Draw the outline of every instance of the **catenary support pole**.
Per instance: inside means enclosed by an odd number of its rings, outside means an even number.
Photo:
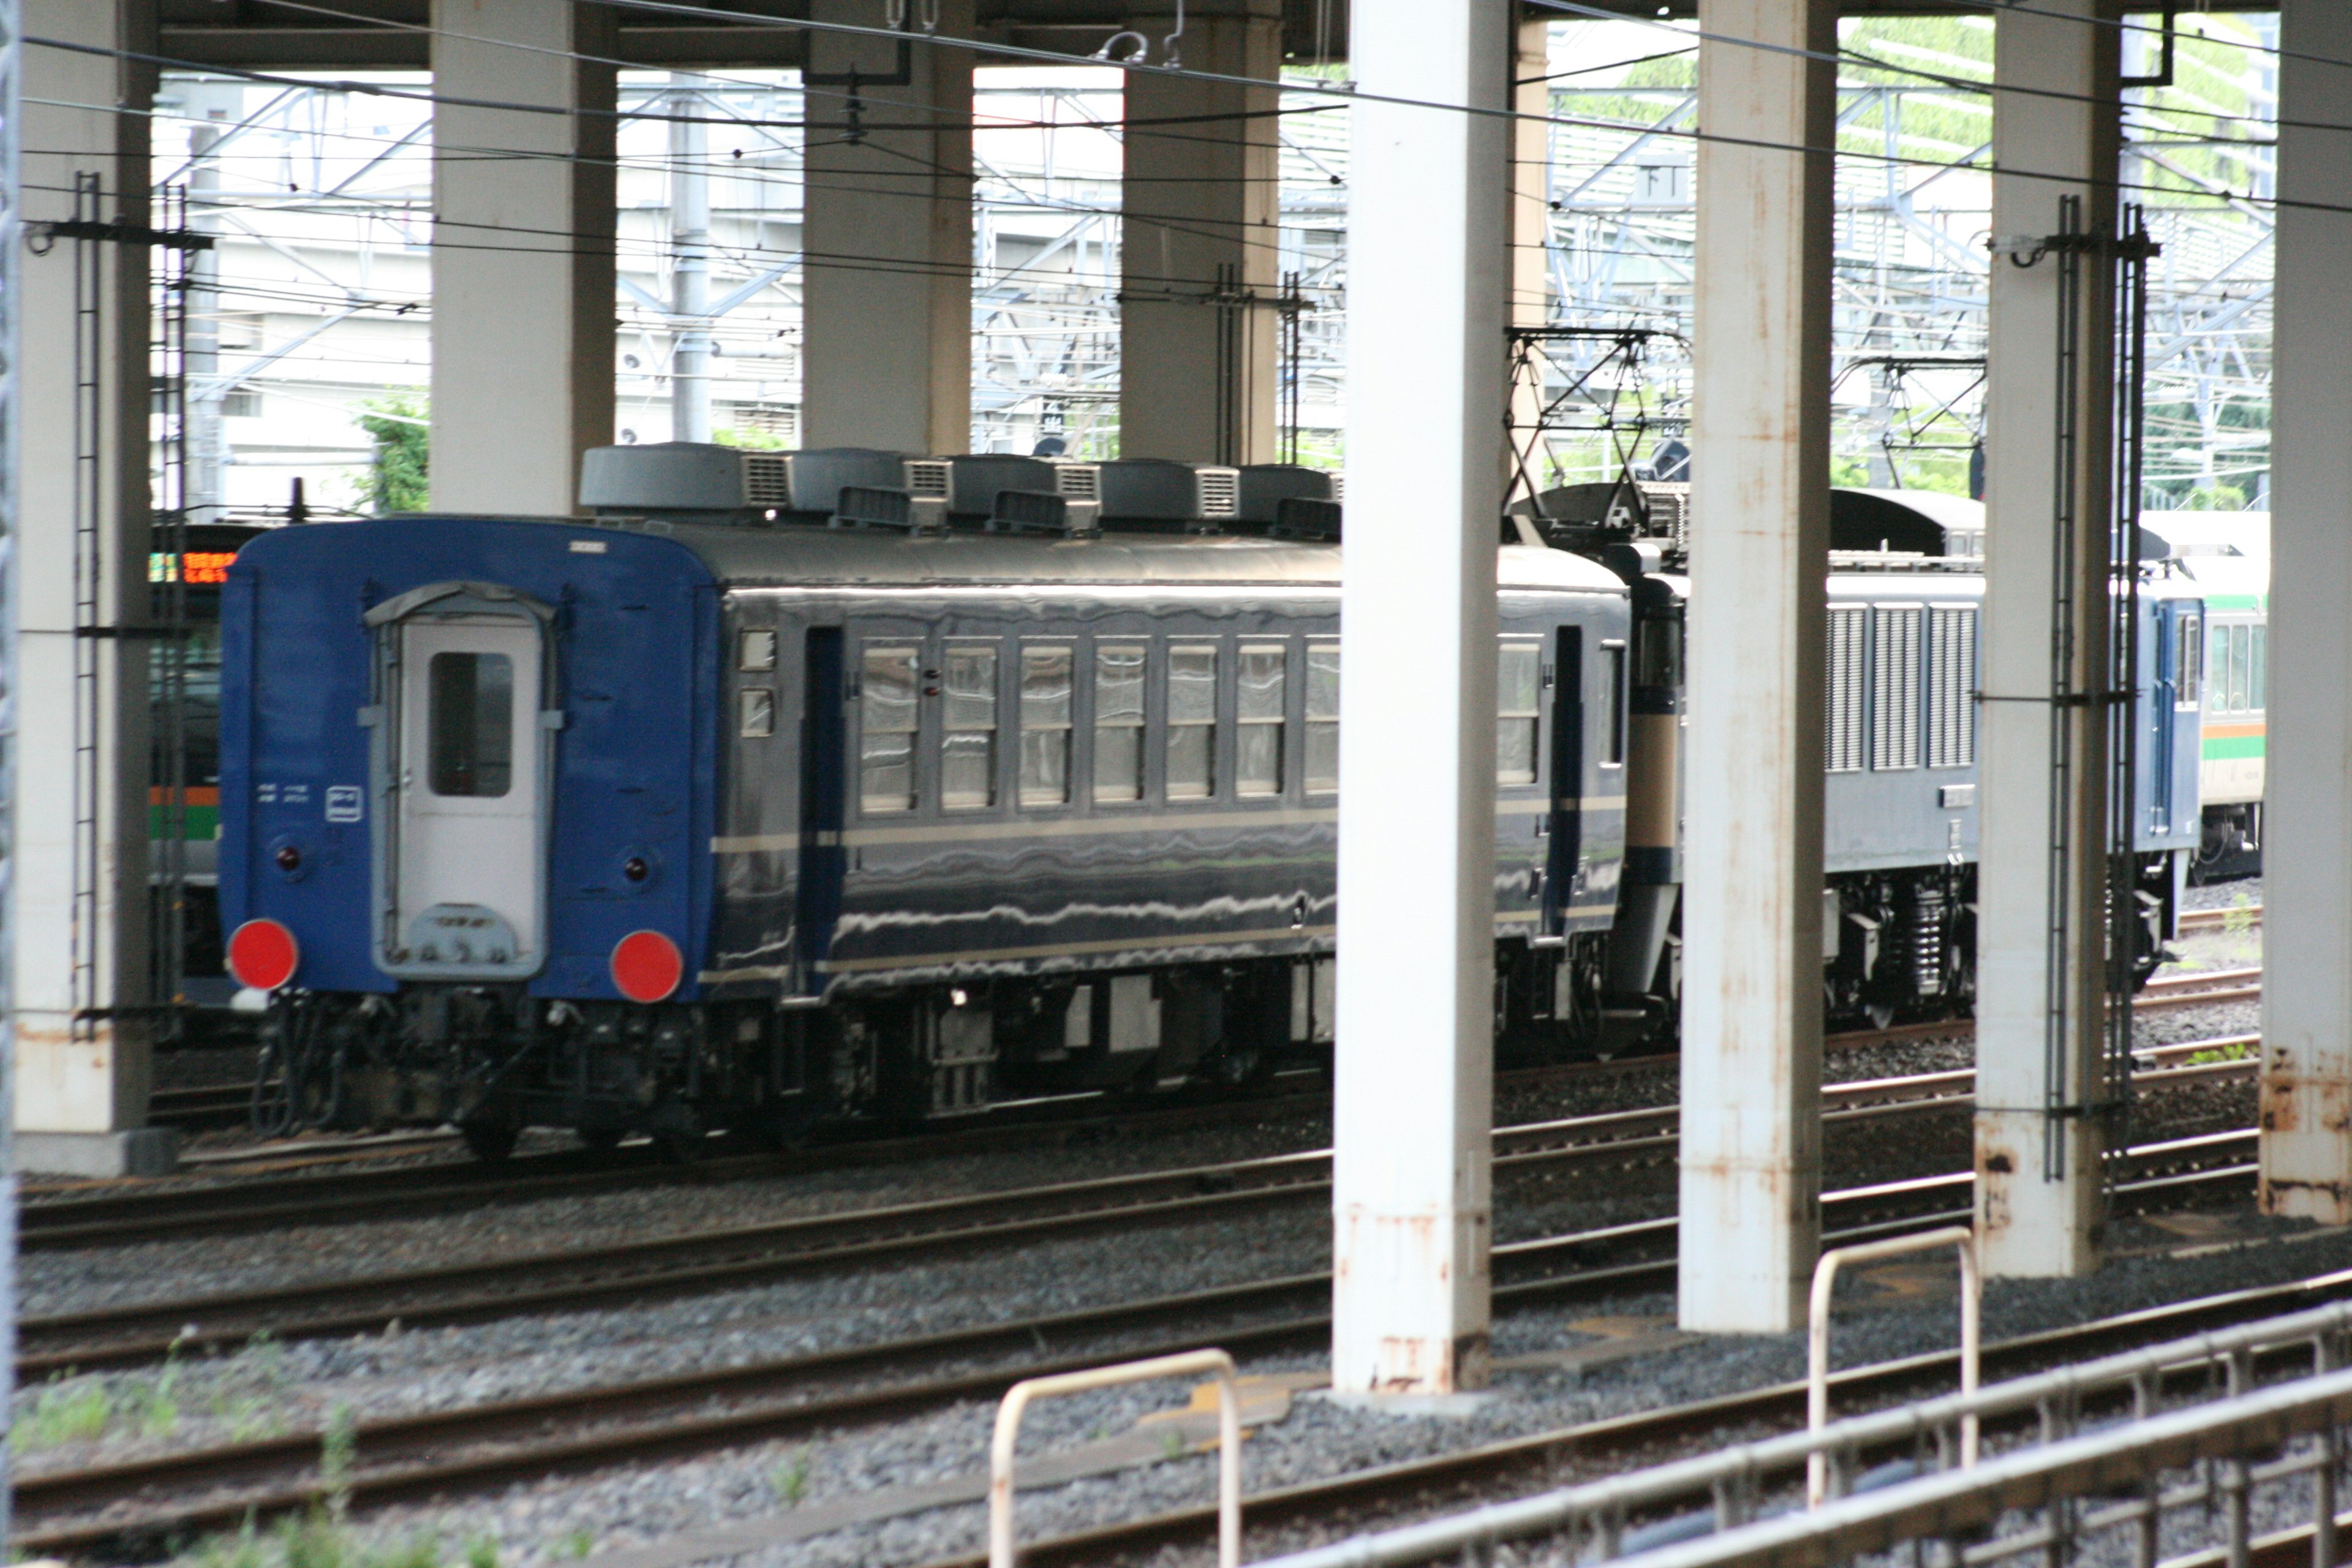
[[[972,209],[971,51],[818,33],[810,35],[803,225],[803,447],[856,446],[923,453],[961,453],[971,443]],[[938,33],[960,38],[972,36],[972,0],[909,1],[909,26],[936,14]],[[813,19],[873,26],[884,9],[869,0],[811,0]],[[903,58],[908,80],[893,82]]]
[[[1823,610],[1828,506],[1834,0],[1705,0],[1698,118],[1713,137],[1697,147],[1697,201],[1685,901],[1679,1319],[1687,1330],[1780,1332],[1801,1324],[1818,1237],[1822,995]]]
[[[16,800],[7,882],[16,1042],[16,1158],[20,1167],[105,1175],[169,1167],[173,1138],[144,1127],[152,1052],[148,988],[147,793],[150,760],[145,644],[110,630],[148,620],[150,249],[142,243],[56,237],[43,254],[21,256],[18,500],[31,525],[16,537],[12,574],[23,605],[15,704],[19,775],[45,783]],[[27,221],[73,218],[78,178],[96,181],[95,195],[79,197],[86,216],[147,224],[152,66],[110,55],[33,47],[26,58]],[[26,34],[101,49],[155,53],[152,8],[135,0],[28,0]]]
[[[2084,255],[2071,291],[2057,251],[2032,259],[2038,241],[2061,232],[2070,199],[2080,203],[2080,227],[2114,235],[2119,126],[2119,37],[2120,0],[2047,0],[1996,14],[1993,207],[1987,394],[1987,585],[1982,663],[1978,1034],[1977,1214],[1988,1276],[2071,1276],[2096,1267],[2105,1139],[2098,1099],[2103,1050],[2106,818],[2105,715],[2057,697],[2099,690],[2105,679],[2114,349],[2111,265],[2104,252]],[[2061,600],[2072,600],[2074,634],[2060,673]]]
[[[572,512],[582,453],[614,440],[615,68],[614,15],[608,7],[566,0],[433,0],[435,88],[449,98],[575,110],[564,115],[444,101],[435,110],[430,485],[436,509],[551,514]]]
[[[1510,202],[1509,320],[1515,327],[1542,327],[1549,321],[1550,137],[1549,62],[1549,20],[1521,20],[1517,26],[1512,101],[1520,117],[1513,121],[1508,146]],[[1541,418],[1542,389],[1533,378],[1522,376],[1513,380],[1511,422],[1515,431],[1533,428]],[[1550,477],[1538,466],[1529,477],[1539,489]],[[1517,466],[1512,453],[1505,451],[1507,479]]]
[[[713,344],[709,318],[709,180],[706,107],[698,93],[695,76],[674,72],[668,103],[677,117],[670,126],[670,172],[674,334],[671,373],[674,440],[706,443],[711,439],[710,361]]]
[[[21,458],[20,295],[23,258],[21,152],[24,52],[22,0],[0,0],[0,551],[14,552],[21,535],[18,476]],[[16,1338],[16,1181],[13,1152],[14,1110],[16,1064],[15,910],[0,884],[0,1402],[13,1409]],[[13,862],[20,772],[15,703],[0,703],[0,864]],[[19,662],[17,573],[0,571],[0,693],[16,692]],[[13,1515],[13,1456],[0,1445],[0,1541],[9,1538]]]
[[[2342,307],[2346,279],[2352,278],[2352,9],[2335,0],[2284,0],[2281,9],[2280,117],[2273,440],[2270,734],[2265,809],[2262,1203],[2265,1211],[2339,1226],[2352,1221],[2352,620],[2344,608],[2352,598],[2352,321]]]
[[[1276,458],[1276,296],[1279,268],[1276,89],[1140,71],[1127,74],[1121,222],[1120,455],[1206,463],[1269,463]],[[1281,68],[1278,0],[1193,0],[1181,17],[1156,12],[1128,23],[1147,39],[1151,62],[1165,65],[1171,52],[1187,69],[1271,82]]]
[[[1336,1137],[1333,1386],[1342,1394],[1449,1394],[1486,1382],[1490,1300],[1496,614],[1503,384],[1507,121],[1444,108],[1360,101],[1354,111],[1349,312],[1349,510],[1344,573]],[[1350,64],[1366,91],[1491,110],[1506,106],[1512,41],[1507,9],[1485,0],[1356,0]]]

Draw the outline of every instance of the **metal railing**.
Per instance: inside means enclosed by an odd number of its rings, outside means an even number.
[[[2334,1514],[2346,1426],[2352,1426],[2350,1301],[2150,1347],[1643,1470],[1408,1526],[1274,1560],[1262,1568],[1389,1568],[1443,1560],[1485,1562],[1502,1542],[1550,1541],[1542,1561],[1574,1565],[1626,1558],[1648,1568],[1814,1568],[1912,1541],[1941,1568],[1972,1568],[2032,1551],[2060,1560],[2082,1534],[2129,1526],[2141,1533],[2135,1559],[2144,1568],[2156,1563],[2162,1515],[2186,1508],[2220,1508],[2225,1518],[2228,1568],[2246,1568],[2253,1494],[2308,1483],[2321,1562],[2334,1563]],[[1963,1426],[1971,1421],[2027,1426],[2024,1443],[1966,1470],[1959,1467]],[[2313,1374],[2250,1393],[2258,1361],[2305,1355]],[[1808,1511],[1795,1485],[1817,1453],[1828,1459],[1829,1500]],[[2202,1380],[2188,1395],[2220,1395],[2167,1412],[2158,1402]],[[2191,1485],[2166,1485],[2167,1471],[2198,1468]],[[1903,1456],[1872,1472],[1857,1468],[1866,1458]],[[2306,1451],[2272,1458],[2284,1445],[2306,1437]],[[2049,1516],[2021,1528],[2011,1510]]]
[[[1827,1250],[1819,1258],[1811,1286],[1809,1326],[1808,1429],[1816,1434],[1828,1425],[1830,1366],[1829,1344],[1830,1308],[1839,1267],[1951,1246],[1958,1251],[1960,1279],[1960,1393],[1966,1396],[1979,1390],[1980,1360],[1981,1279],[1974,1233],[1969,1226],[1955,1226]],[[1828,1455],[1817,1449],[1808,1460],[1808,1507],[1819,1507],[1828,1496]],[[1978,1459],[1979,1423],[1975,1415],[1966,1415],[1960,1424],[1960,1466],[1972,1467]]]
[[[1210,1373],[1217,1379],[1220,1400],[1219,1468],[1219,1568],[1239,1568],[1241,1545],[1240,1415],[1234,1363],[1221,1348],[1202,1350],[1025,1380],[1009,1388],[1000,1405],[992,1442],[989,1528],[989,1568],[1015,1568],[1014,1454],[1020,1424],[1028,1405],[1035,1399],[1160,1378]]]

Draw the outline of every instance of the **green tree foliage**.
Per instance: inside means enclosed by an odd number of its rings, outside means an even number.
[[[423,510],[428,503],[428,432],[425,398],[417,392],[403,392],[362,404],[358,421],[372,441],[373,451],[362,499],[369,509],[379,513]]]

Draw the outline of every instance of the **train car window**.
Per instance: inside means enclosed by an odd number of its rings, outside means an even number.
[[[1061,805],[1069,802],[1074,650],[1066,646],[1024,646],[1022,651],[1020,802],[1024,806]]]
[[[2262,711],[2266,710],[2266,626],[2256,625],[2251,627],[2251,648],[2249,682],[2249,710]]]
[[[1608,690],[1609,710],[1606,732],[1607,744],[1601,759],[1602,766],[1622,766],[1626,758],[1629,706],[1627,649],[1623,644],[1612,641],[1601,643],[1601,648]]]
[[[772,629],[753,628],[741,631],[739,643],[739,670],[745,672],[762,672],[774,670],[777,659],[777,633]]]
[[[1329,794],[1338,791],[1340,645],[1337,640],[1311,639],[1307,643],[1306,739],[1305,787],[1309,794]]]
[[[1865,612],[1859,608],[1831,609],[1827,617],[1825,772],[1843,773],[1859,772],[1864,764],[1865,721],[1863,681],[1865,664]]]
[[[1128,804],[1143,797],[1146,647],[1140,644],[1097,642],[1095,651],[1093,797],[1098,802]]]
[[[769,738],[774,734],[775,695],[772,689],[765,688],[749,688],[739,691],[739,736],[745,738]]]
[[[1287,646],[1243,644],[1238,650],[1236,763],[1236,795],[1245,796],[1268,796],[1282,794],[1286,689]]]
[[[1210,798],[1214,792],[1217,648],[1213,646],[1179,646],[1170,647],[1167,678],[1167,723],[1166,795],[1171,800]]]
[[[943,809],[964,810],[987,808],[996,805],[998,707],[998,650],[992,645],[950,643],[943,658],[942,763],[940,778],[940,802]]]
[[[508,794],[511,779],[514,687],[512,661],[503,654],[442,652],[432,655],[428,673],[428,774],[433,794],[446,797],[502,797]]]
[[[860,686],[860,806],[868,815],[913,811],[916,805],[915,748],[918,723],[917,649],[904,647],[868,647],[864,650]]]
[[[2184,709],[2201,708],[2203,698],[2204,646],[2201,616],[2191,612],[2179,616],[2176,643],[2176,706]]]
[[[2240,623],[2225,628],[2229,647],[2228,663],[2229,676],[2226,701],[2227,711],[2242,712],[2248,710],[2248,668],[2251,627]]]
[[[1931,769],[1974,766],[1977,710],[1974,697],[1978,611],[1974,606],[1946,606],[1934,607],[1929,614],[1929,678],[1927,734],[1927,764]]]
[[[1871,766],[1875,772],[1916,769],[1919,764],[1919,713],[1922,610],[1916,606],[1880,607],[1875,612],[1875,634],[1872,655]]]
[[[1540,718],[1540,644],[1531,639],[1503,639],[1498,651],[1496,694],[1496,783],[1504,785],[1533,784],[1537,778]]]

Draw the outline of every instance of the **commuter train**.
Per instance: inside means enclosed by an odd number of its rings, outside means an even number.
[[[267,1000],[264,1079],[273,1127],[456,1122],[480,1155],[501,1156],[525,1125],[568,1127],[596,1146],[643,1131],[683,1154],[717,1127],[780,1138],[837,1118],[914,1122],[1041,1094],[1244,1085],[1328,1053],[1332,1036],[1340,547],[1336,482],[1307,470],[669,447],[593,452],[583,485],[599,521],[432,515],[280,529],[247,545],[229,572],[224,602],[221,894],[233,973]],[[1507,517],[1499,538],[1495,908],[1498,1053],[1551,1060],[1666,1042],[1677,1018],[1685,579],[1663,498],[1629,521]],[[1983,582],[1944,536],[1937,552],[1840,552],[1831,583],[1825,991],[1838,1016],[1927,1016],[1965,1009],[1972,993],[1976,614]],[[2178,878],[2198,838],[2194,735],[2165,676],[2194,592],[2153,582],[2143,604],[2143,961],[2168,936]]]
[[[2147,552],[2163,558],[2163,570],[2191,584],[2203,595],[2206,609],[2206,653],[2202,673],[2200,781],[2204,831],[2190,877],[2197,880],[2242,876],[2260,871],[2266,759],[2267,609],[2270,574],[2269,514],[2237,512],[2145,513],[2143,523],[2152,541]]]

